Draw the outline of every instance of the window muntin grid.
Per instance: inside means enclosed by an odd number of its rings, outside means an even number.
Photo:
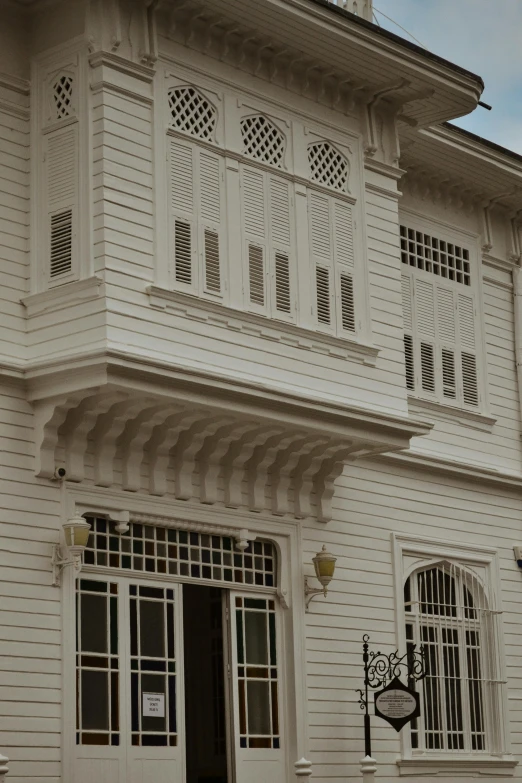
[[[59,120],[70,116],[74,113],[72,101],[73,91],[73,77],[64,74],[57,78],[52,87],[52,96],[55,114],[54,119]]]
[[[119,664],[118,633],[118,584],[86,579],[78,579],[77,583],[76,604],[77,629],[76,634],[76,674],[77,688],[76,745],[107,745],[118,746],[120,742],[119,711]]]
[[[157,575],[169,575],[194,579],[206,579],[231,584],[273,588],[276,584],[276,569],[275,546],[270,542],[261,540],[249,541],[246,549],[241,551],[234,548],[235,541],[230,537],[135,523],[131,521],[128,532],[118,533],[115,523],[104,518],[86,518],[91,525],[91,531],[84,555],[84,564],[88,565],[132,570]]]
[[[402,263],[467,286],[471,286],[471,269],[468,249],[401,224],[400,229],[401,257]]]
[[[275,601],[268,599],[235,597],[238,699],[239,703],[239,740],[241,748],[265,748],[280,749],[280,743],[276,628]]]
[[[311,179],[330,188],[346,193],[348,191],[349,167],[348,160],[328,142],[318,142],[308,146],[308,157]]]
[[[249,157],[280,168],[283,166],[285,147],[285,138],[283,134],[272,122],[262,115],[258,115],[245,118],[240,122],[244,154]]]
[[[422,716],[411,723],[411,744],[413,750],[444,752],[474,753],[488,751],[487,744],[485,702],[488,688],[492,689],[499,682],[493,677],[488,677],[487,666],[495,672],[494,646],[491,639],[491,614],[487,609],[483,590],[477,579],[452,566],[434,567],[416,573],[407,580],[405,587],[406,635],[407,644],[422,644],[425,651],[428,675],[421,683]]]
[[[168,105],[170,116],[169,126],[173,128],[201,139],[210,141],[214,140],[217,121],[217,110],[199,91],[192,87],[183,87],[173,88],[168,91]]]
[[[130,607],[131,733],[133,746],[177,746],[176,688],[176,674],[174,606],[174,590],[167,588],[152,587],[145,585],[130,585]],[[159,697],[162,702],[162,708],[157,716],[146,714],[146,697]]]

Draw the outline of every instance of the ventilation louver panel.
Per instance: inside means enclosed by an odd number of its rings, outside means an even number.
[[[205,272],[205,283],[207,291],[214,293],[221,293],[221,279],[219,249],[219,237],[217,233],[209,230],[205,230],[204,235],[204,250]]]
[[[285,146],[285,138],[283,134],[272,122],[262,115],[257,115],[245,118],[241,122],[241,132],[243,143],[243,151],[246,156],[259,160],[267,164],[281,168],[284,160]]]
[[[409,390],[415,390],[415,385],[414,356],[413,341],[411,335],[404,335],[405,366],[406,384],[406,388]]]
[[[330,288],[330,271],[327,267],[316,266],[316,287],[317,309],[317,319],[319,323],[327,325],[331,324],[331,311]]]
[[[311,179],[327,187],[344,192],[348,192],[348,183],[350,170],[348,160],[328,142],[318,142],[308,146],[308,158],[310,169],[310,175]]]
[[[420,269],[435,275],[467,286],[471,286],[471,271],[469,253],[468,249],[406,226],[401,224],[400,229],[401,259],[403,264]]]
[[[422,390],[433,393],[435,392],[435,372],[434,349],[433,345],[421,341],[420,351],[421,353],[421,372]]]
[[[355,321],[354,298],[353,281],[352,276],[341,272],[340,281],[341,316],[342,329],[346,331],[355,332]]]
[[[464,401],[467,405],[477,406],[479,401],[476,358],[473,354],[463,352],[461,357],[462,363],[463,393]]]
[[[52,97],[54,109],[54,120],[57,121],[68,117],[74,114],[73,103],[73,77],[62,73],[55,81],[52,86]]]
[[[67,209],[50,216],[50,277],[55,278],[71,272],[72,266],[72,246],[73,228],[72,224],[73,218],[72,209]]]
[[[174,235],[175,265],[175,276],[176,282],[191,286],[192,280],[192,232],[190,224],[180,220],[176,220],[174,228],[175,236]]]
[[[275,289],[276,311],[283,313],[291,313],[290,277],[289,260],[287,256],[281,253],[276,253],[275,260]]]
[[[265,306],[265,278],[263,252],[263,248],[253,245],[248,245],[249,279],[249,294],[250,302],[261,307]]]
[[[444,397],[452,399],[456,399],[456,384],[455,361],[455,356],[454,352],[447,349],[442,349],[442,371],[443,393]]]
[[[168,93],[168,103],[170,115],[170,127],[201,139],[210,141],[214,140],[217,121],[217,110],[199,91],[191,86],[172,88]]]

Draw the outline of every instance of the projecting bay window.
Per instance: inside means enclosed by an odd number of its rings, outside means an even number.
[[[286,781],[285,723],[282,708],[281,612],[276,592],[276,553],[273,543],[257,539],[240,551],[231,537],[131,523],[127,533],[117,533],[114,524],[104,519],[91,519],[92,531],[85,555],[84,570],[76,582],[76,714],[74,780],[104,779],[145,781],[153,778],[158,783],[193,783],[206,779],[222,783],[244,783],[269,777],[275,783]]]
[[[404,332],[405,379],[407,389],[416,396],[442,403],[478,411],[482,404],[479,363],[480,359],[476,270],[471,264],[469,249],[403,225],[400,229],[402,269],[402,296]]]

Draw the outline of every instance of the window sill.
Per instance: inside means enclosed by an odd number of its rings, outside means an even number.
[[[428,410],[436,421],[446,421],[453,424],[458,423],[464,426],[486,432],[491,432],[496,422],[496,418],[480,413],[443,404],[440,402],[419,398],[410,394],[408,396],[408,408],[410,415],[422,416]]]
[[[56,311],[83,302],[95,299],[102,295],[102,289],[103,279],[94,276],[88,278],[67,283],[50,289],[46,291],[30,295],[21,300],[26,309],[28,318],[39,315],[48,311]]]
[[[450,758],[449,757],[440,759],[423,757],[421,758],[401,759],[396,762],[401,776],[457,776],[476,776],[509,777],[513,775],[518,762],[515,758],[499,758],[486,756],[484,757]]]
[[[349,359],[374,366],[379,351],[375,346],[352,339],[341,338],[315,331],[286,322],[269,319],[259,315],[234,309],[218,303],[151,285],[147,289],[151,306],[156,308],[169,310],[183,317],[246,334],[253,335],[301,349],[313,351],[341,359]]]

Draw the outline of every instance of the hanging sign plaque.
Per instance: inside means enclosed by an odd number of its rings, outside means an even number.
[[[404,685],[399,678],[395,677],[384,689],[375,693],[375,714],[388,722],[398,732],[409,722],[420,716],[420,699],[418,694]]]
[[[142,712],[143,716],[163,718],[165,717],[165,695],[162,693],[148,693],[144,692],[142,695],[143,699]]]

